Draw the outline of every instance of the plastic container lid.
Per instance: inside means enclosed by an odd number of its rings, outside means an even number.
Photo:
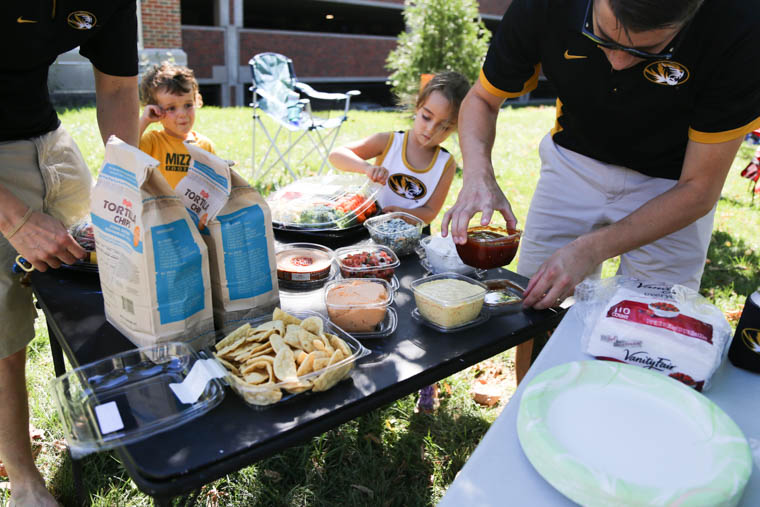
[[[477,272],[475,268],[464,263],[457,252],[456,247],[450,235],[445,238],[437,235],[423,238],[420,242],[422,250],[419,254],[422,260],[427,261],[422,265],[434,274],[440,274],[446,272],[453,272],[465,275]]]
[[[424,222],[416,216],[403,212],[394,212],[380,215],[368,219],[363,223],[368,230],[373,241],[391,248],[399,257],[413,253],[419,244]]]
[[[313,391],[327,390],[333,385],[346,377],[358,359],[362,358],[370,353],[358,340],[316,312],[310,311],[288,311],[287,314],[300,320],[304,320],[310,317],[317,317],[323,322],[323,332],[338,336],[347,346],[351,354],[341,359],[333,364],[312,372],[297,376],[295,380],[271,382],[256,385],[245,383],[238,377],[228,370],[225,379],[235,392],[241,396],[248,405],[257,408],[264,408],[268,405],[278,404],[298,396],[304,396]],[[242,325],[249,324],[253,328],[272,320],[272,316],[264,316],[259,318],[237,322],[232,326],[218,332],[217,336],[221,339],[237,329]]]
[[[481,282],[457,273],[443,273],[414,280],[411,284],[418,310],[422,317],[442,328],[457,328],[477,319],[483,307],[487,287]]]
[[[400,261],[394,252],[388,247],[381,245],[366,244],[340,248],[335,251],[336,258],[343,278],[381,278],[390,281],[394,275],[395,268],[400,265]]]
[[[393,288],[388,281],[377,278],[350,278],[331,281],[326,285],[324,293],[324,301],[329,320],[349,333],[373,333],[386,318],[389,306],[393,303],[394,293]]]
[[[524,294],[524,289],[517,284],[507,279],[492,279],[483,281],[488,288],[484,303],[486,308],[493,313],[502,314],[518,312],[522,310],[522,302]]]
[[[178,426],[205,413],[220,403],[224,396],[224,389],[220,381],[214,378],[206,383],[198,400],[192,403],[182,403],[169,385],[183,382],[197,363],[207,361],[216,364],[214,359],[203,359],[186,344],[177,342],[168,342],[132,350],[76,368],[53,380],[51,388],[63,426],[64,434],[73,457],[78,458],[91,453],[133,443]]]
[[[270,207],[273,222],[282,227],[315,231],[344,229],[361,223],[366,219],[366,215],[375,213],[377,208],[375,202],[376,195],[382,187],[363,176],[358,174],[331,174],[300,179],[279,189],[267,198],[267,202]]]

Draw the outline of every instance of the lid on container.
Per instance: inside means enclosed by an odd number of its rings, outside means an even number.
[[[334,308],[339,308],[343,309],[348,308],[368,306],[385,306],[390,305],[393,301],[395,291],[391,282],[380,278],[342,278],[328,282],[325,288],[324,295],[325,304]],[[386,294],[381,300],[370,302],[362,302],[362,292],[361,287],[365,284],[377,286],[380,285]],[[345,292],[339,302],[328,300],[335,290]],[[370,297],[374,294],[369,294]]]
[[[295,290],[312,290],[320,288],[329,279],[334,276],[335,272],[333,268],[334,262],[334,252],[329,248],[321,245],[310,243],[293,243],[279,247],[276,251],[277,274],[279,283],[288,288]]]
[[[378,211],[375,200],[377,194],[382,187],[361,175],[344,173],[302,178],[279,189],[266,198],[270,208],[273,223],[281,227],[312,230],[340,230],[360,224]]]
[[[63,426],[65,437],[73,457],[78,458],[91,453],[133,443],[178,426],[207,412],[223,400],[224,390],[218,378],[226,374],[214,359],[203,359],[185,343],[167,342],[132,350],[79,367],[53,380],[51,388]],[[195,396],[192,401],[185,396]]]
[[[489,291],[486,293],[484,303],[486,307],[493,311],[503,312],[512,311],[519,311],[522,307],[522,302],[524,295],[524,290],[522,287],[508,279],[493,279],[484,281]]]

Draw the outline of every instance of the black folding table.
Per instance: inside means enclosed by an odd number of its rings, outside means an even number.
[[[425,274],[417,257],[403,258],[396,273],[401,285],[394,302],[399,319],[397,331],[389,337],[363,341],[372,353],[359,361],[349,378],[326,392],[302,394],[282,403],[258,409],[249,406],[229,388],[221,404],[207,413],[179,427],[116,450],[130,476],[140,490],[154,498],[156,504],[167,504],[172,497],[197,491],[206,484],[362,415],[556,327],[562,316],[562,310],[525,311],[492,317],[477,327],[455,333],[441,333],[412,320],[411,313],[415,305],[409,283]],[[76,367],[134,348],[133,344],[106,321],[98,274],[59,269],[32,275],[32,285],[40,307],[46,315],[56,376],[65,372],[63,354]],[[506,270],[490,270],[487,278],[508,278],[521,284],[527,283],[526,279]]]

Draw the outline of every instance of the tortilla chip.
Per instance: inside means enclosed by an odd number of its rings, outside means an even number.
[[[282,321],[285,325],[292,324],[297,324],[295,325],[301,324],[301,320],[285,312],[278,307],[274,309],[272,320],[278,320]]]
[[[290,348],[282,348],[275,357],[274,362],[274,373],[277,379],[281,381],[290,380],[295,380],[297,376],[297,367],[296,369],[294,354]]]
[[[323,331],[324,325],[323,321],[320,317],[316,316],[312,316],[305,319],[301,322],[301,327],[306,330],[318,336],[321,336]]]
[[[217,343],[216,342],[215,349],[219,351],[224,348],[233,343],[242,337],[247,336],[247,332],[251,328],[250,324],[246,323],[233,331]]]

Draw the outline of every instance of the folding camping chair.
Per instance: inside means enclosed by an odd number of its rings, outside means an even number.
[[[328,167],[327,158],[335,142],[341,126],[347,117],[351,97],[361,94],[356,89],[343,93],[328,93],[318,92],[308,85],[297,80],[291,59],[277,53],[268,52],[258,54],[249,60],[253,82],[251,89],[253,98],[251,105],[254,109],[253,140],[253,155],[252,160],[254,180],[259,180],[281,161],[294,180],[298,178],[295,169],[314,152],[321,158],[321,164],[317,174],[321,174],[324,168]],[[313,115],[310,99],[345,102],[342,116],[331,118],[320,118]],[[256,134],[257,124],[265,134],[270,144],[257,169],[256,156]],[[291,164],[290,159],[291,152],[306,137],[311,143],[311,149],[295,164]],[[267,129],[259,114],[260,110],[276,122],[277,130],[273,136]],[[287,131],[287,146],[281,148],[277,142],[280,134]],[[273,151],[277,158],[269,163],[269,158]]]

